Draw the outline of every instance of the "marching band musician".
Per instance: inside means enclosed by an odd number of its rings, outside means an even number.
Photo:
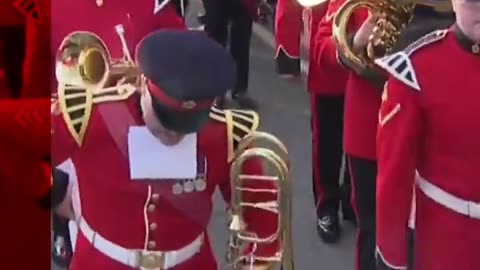
[[[231,92],[232,100],[244,109],[257,109],[257,102],[248,94],[249,78],[250,49],[252,33],[253,22],[259,19],[259,9],[264,5],[258,5],[256,0],[231,0],[227,1],[221,0],[207,0],[203,2],[206,14],[205,21],[205,32],[213,39],[228,49],[235,60],[237,77],[236,83]],[[225,97],[220,97],[216,103],[217,106],[223,108],[228,106]]]
[[[301,38],[304,31],[303,16],[304,7],[296,0],[278,0],[275,11],[275,35],[276,51],[275,55],[276,69],[277,74],[283,77],[295,77],[301,74],[300,60],[301,48]]]
[[[117,25],[122,24],[126,29],[126,37],[133,45],[149,32],[163,28],[185,28],[182,18],[176,13],[176,9],[168,0],[162,1],[155,0],[141,1],[84,0],[72,1],[50,0],[33,1],[37,7],[23,12],[31,15],[27,16],[27,48],[24,69],[24,84],[22,92],[22,97],[49,97],[52,90],[56,89],[55,85],[50,86],[55,80],[53,66],[56,51],[65,36],[72,31],[90,31],[101,37],[106,43],[112,57],[120,56],[122,52],[115,31],[111,31]],[[37,10],[38,14],[35,17],[33,12]],[[52,69],[46,69],[47,66],[52,66]],[[29,7],[25,5],[18,8]]]
[[[377,224],[377,250],[380,269],[406,269],[406,228],[412,196],[412,185],[416,186],[415,260],[413,270],[444,270],[451,269],[472,270],[480,268],[478,248],[480,241],[480,183],[477,179],[480,129],[478,99],[480,95],[478,84],[480,65],[480,2],[476,0],[452,0],[457,23],[449,29],[436,31],[426,35],[403,51],[376,62],[391,74],[385,87],[380,111],[377,144],[378,149]]]
[[[134,89],[97,96],[91,105],[86,104],[91,115],[73,115],[64,113],[53,118],[54,132],[53,159],[55,165],[70,156],[77,172],[81,202],[82,216],[77,221],[80,231],[70,269],[94,269],[123,270],[132,269],[213,270],[217,268],[206,231],[212,210],[212,194],[218,186],[226,201],[230,200],[231,188],[229,178],[229,169],[237,142],[258,127],[258,115],[252,111],[225,111],[211,108],[215,98],[224,94],[235,82],[235,65],[232,58],[223,47],[210,39],[204,32],[164,30],[150,34],[141,41],[136,50],[136,61],[143,76],[141,95]],[[277,223],[276,214],[249,207],[244,213],[248,229],[261,237],[267,237],[275,232]],[[244,261],[246,269],[270,269],[269,258],[275,257],[278,246],[276,242],[255,245]],[[268,200],[276,196],[266,192],[253,193],[246,190],[243,195],[244,200],[251,202]],[[243,167],[244,173],[261,175],[261,165],[253,160]],[[83,136],[69,127],[80,119],[85,121],[86,131]],[[58,207],[71,206],[71,194],[55,194],[65,199]],[[269,188],[261,182],[247,186],[251,188]],[[54,185],[68,186],[68,181],[54,181]],[[176,54],[171,54],[171,48],[176,48]]]
[[[344,149],[348,157],[354,191],[355,204],[359,225],[359,237],[357,242],[359,270],[375,269],[375,237],[376,231],[375,226],[376,200],[375,196],[377,172],[376,151],[377,151],[375,142],[378,113],[381,101],[381,90],[385,81],[385,76],[373,70],[357,70],[347,57],[339,53],[339,60],[347,68],[351,69],[346,87],[344,128],[345,132],[344,143]],[[417,4],[413,12],[413,20],[402,33],[393,50],[394,52],[404,48],[412,42],[428,32],[450,26],[453,21],[451,10],[445,1],[430,1]],[[363,22],[356,32],[351,35],[351,41],[354,52],[364,52],[376,24],[374,15],[367,19],[367,10],[359,10],[354,19]],[[442,7],[442,12],[436,9]]]
[[[324,242],[331,243],[338,241],[341,233],[338,214],[341,207],[344,220],[355,222],[355,216],[352,209],[350,199],[350,176],[348,170],[340,171],[342,165],[343,153],[342,145],[344,96],[347,73],[339,64],[336,57],[336,49],[332,39],[332,20],[337,10],[344,1],[329,1],[324,16],[316,24],[312,23],[311,31],[310,60],[308,79],[308,88],[310,95],[312,122],[313,150],[313,179],[314,195],[318,218],[317,227],[319,233]],[[342,176],[344,180],[342,187],[339,182]],[[351,24],[359,24],[355,20]]]

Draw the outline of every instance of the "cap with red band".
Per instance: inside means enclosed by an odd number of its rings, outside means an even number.
[[[159,102],[170,109],[174,111],[184,112],[191,111],[198,111],[209,110],[213,103],[215,99],[207,99],[199,101],[191,100],[178,100],[168,96],[165,92],[151,81],[147,79],[147,89],[154,99],[155,99]]]
[[[180,30],[161,30],[150,34],[140,41],[136,50],[136,60],[139,68],[146,79],[145,84],[148,91],[152,97],[152,104],[156,115],[166,128],[179,132],[188,133],[197,131],[209,118],[209,111],[216,97],[223,97],[228,89],[232,89],[236,80],[235,63],[228,51],[210,38],[204,32]]]

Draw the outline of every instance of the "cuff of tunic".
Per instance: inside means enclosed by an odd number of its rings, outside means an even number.
[[[282,75],[292,75],[296,76],[300,75],[301,71],[300,64],[300,58],[296,57],[291,57],[287,55],[283,49],[279,49],[279,51],[275,59],[276,63],[276,70],[277,74]]]
[[[406,265],[402,265],[394,264],[386,259],[382,253],[378,246],[376,248],[375,256],[376,258],[377,270],[406,270],[407,268],[407,266]]]

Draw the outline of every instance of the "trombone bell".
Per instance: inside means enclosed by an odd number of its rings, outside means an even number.
[[[95,85],[100,83],[104,78],[106,74],[108,69],[107,62],[108,60],[105,55],[102,51],[96,48],[90,48],[80,55],[79,60],[79,72],[84,81],[88,84]]]
[[[78,31],[70,34],[64,39],[57,53],[56,60],[56,76],[60,85],[69,85],[81,87],[88,89],[100,90],[112,86],[121,79],[131,79],[127,82],[139,82],[140,74],[133,62],[128,54],[128,48],[124,48],[124,57],[120,59],[111,59],[107,48],[102,40],[92,32]],[[122,42],[122,46],[127,46],[121,33],[119,32],[120,38]]]
[[[262,261],[273,262],[282,266],[282,270],[293,270],[293,248],[291,236],[291,190],[289,176],[288,152],[286,148],[277,138],[270,134],[262,132],[252,132],[239,143],[236,153],[236,158],[231,167],[230,175],[232,190],[231,217],[229,228],[230,233],[227,260],[232,270],[241,270],[243,260],[253,260],[248,255],[244,255],[245,247],[251,243],[254,252],[256,245],[279,241],[279,252],[272,257],[266,258],[258,258]],[[257,208],[277,215],[278,224],[274,233],[266,237],[259,237],[253,232],[247,231],[248,227],[244,220],[243,213],[245,207]],[[243,164],[253,159],[262,161],[263,175],[250,175],[242,174]],[[242,196],[243,192],[256,193],[271,193],[277,198],[270,201],[260,202],[247,202]],[[272,188],[250,188],[243,185],[248,181],[260,181],[273,183]]]

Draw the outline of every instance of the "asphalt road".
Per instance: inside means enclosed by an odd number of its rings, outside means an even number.
[[[308,97],[304,89],[304,85],[301,80],[293,81],[286,81],[279,78],[275,75],[273,57],[275,52],[271,46],[272,42],[264,35],[259,36],[258,32],[252,39],[251,60],[250,94],[260,103],[261,125],[262,129],[279,137],[288,147],[292,166],[291,177],[293,188],[293,237],[295,268],[302,270],[349,270],[354,268],[354,249],[355,233],[350,224],[343,224],[343,237],[339,243],[332,245],[324,245],[318,237],[315,226],[315,219],[311,187],[311,159],[309,111]],[[224,261],[227,242],[225,204],[217,193],[215,197],[215,207],[210,226],[210,235],[221,269],[226,269]],[[198,3],[192,3],[189,21],[194,22],[194,15],[199,9]],[[53,266],[52,270],[62,270]]]

